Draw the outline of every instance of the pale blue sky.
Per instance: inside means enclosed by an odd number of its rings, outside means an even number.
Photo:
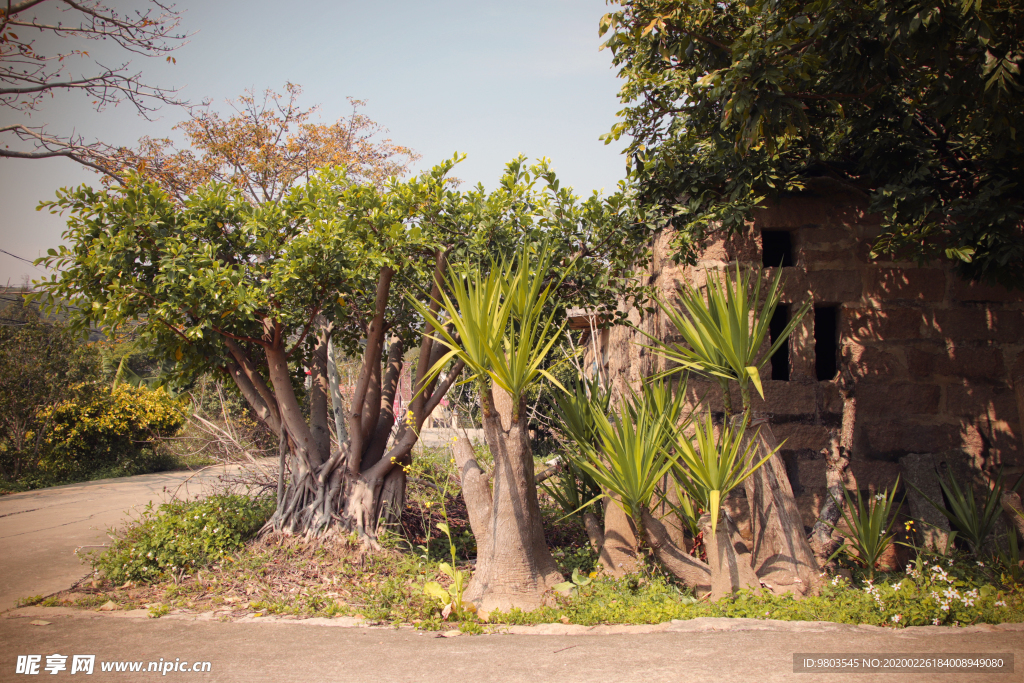
[[[175,54],[177,65],[136,58],[149,83],[181,88],[181,96],[196,102],[209,97],[220,112],[247,88],[282,90],[286,80],[303,85],[302,105],[321,104],[321,120],[332,121],[351,112],[345,97],[367,100],[363,113],[389,129],[389,137],[423,155],[416,168],[428,167],[459,151],[469,155],[455,173],[463,180],[493,188],[506,162],[519,154],[550,157],[563,185],[573,185],[581,195],[596,190],[612,191],[625,172],[619,145],[606,146],[597,138],[614,124],[619,85],[607,50],[599,51],[598,20],[609,9],[602,0],[524,0],[505,2],[459,0],[368,2],[295,2],[288,5],[262,0],[182,0],[183,28],[196,34]],[[99,182],[98,176],[68,160],[27,161],[0,158],[0,248],[31,259],[60,242],[61,218],[34,209],[62,186]],[[146,122],[123,106],[96,115],[80,97],[57,95],[31,122],[48,124],[54,133],[74,129],[89,139],[130,145],[143,135],[166,137],[183,114],[165,107],[154,122]],[[43,272],[0,253],[0,284]],[[120,7],[141,6],[137,0],[110,3]],[[12,113],[0,111],[0,123],[14,120]]]

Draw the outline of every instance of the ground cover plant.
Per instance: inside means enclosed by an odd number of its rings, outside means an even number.
[[[893,627],[1013,622],[1024,622],[1024,592],[998,560],[989,563],[959,552],[949,556],[923,552],[902,571],[876,573],[874,580],[859,566],[829,577],[820,594],[802,599],[741,591],[716,601],[702,600],[651,562],[638,572],[618,578],[597,574],[598,562],[578,521],[573,535],[563,532],[566,545],[552,551],[561,571],[567,576],[576,573],[593,579],[563,594],[552,590],[547,605],[531,611],[492,612],[484,618],[470,612],[445,617],[442,604],[423,589],[431,581],[448,589],[451,579],[443,571],[445,535],[434,527],[430,537],[394,535],[383,552],[367,552],[354,537],[322,542],[294,538],[258,539],[242,546],[236,542],[238,530],[257,528],[256,517],[268,515],[266,507],[234,497],[215,496],[197,503],[177,504],[165,512],[178,517],[158,530],[166,540],[177,530],[209,528],[215,508],[233,504],[243,511],[229,535],[208,531],[181,546],[161,547],[149,559],[150,540],[155,538],[152,515],[144,518],[95,566],[112,570],[107,578],[37,602],[47,606],[64,605],[95,608],[112,603],[118,609],[148,608],[152,614],[213,612],[222,619],[273,615],[290,618],[350,616],[378,624],[409,625],[428,630],[459,628],[471,633],[513,624],[651,624],[669,620],[715,617],[826,621]],[[427,494],[404,520],[417,531],[437,519],[437,498]],[[456,543],[458,569],[471,572],[472,544]],[[453,508],[447,514],[454,529],[469,527],[463,511]],[[556,524],[562,515],[552,504],[546,508],[546,523]],[[466,538],[456,530],[452,538]]]
[[[46,605],[72,605],[84,608],[148,609],[153,618],[170,613],[212,613],[222,619],[273,615],[281,618],[356,617],[375,624],[408,625],[427,630],[454,629],[477,633],[517,624],[652,624],[668,620],[716,617],[825,621],[893,627],[1024,622],[1024,594],[1019,558],[1006,543],[992,556],[952,550],[948,555],[913,546],[912,523],[907,523],[895,536],[916,555],[897,571],[871,571],[854,557],[841,557],[834,573],[825,576],[820,594],[803,598],[742,590],[717,600],[699,599],[649,554],[636,572],[616,578],[603,572],[579,516],[567,515],[554,499],[542,494],[539,509],[559,572],[576,579],[547,593],[545,605],[529,611],[514,609],[482,615],[469,610],[450,610],[426,587],[433,582],[447,592],[453,577],[442,565],[471,575],[477,553],[450,448],[424,449],[409,472],[410,490],[401,521],[382,534],[383,551],[371,552],[353,535],[321,541],[279,536],[255,538],[255,533],[271,512],[272,500],[221,493],[195,502],[179,502],[148,511],[126,528],[108,550],[95,556],[96,578],[60,595],[25,600]],[[476,449],[483,460],[487,449]]]

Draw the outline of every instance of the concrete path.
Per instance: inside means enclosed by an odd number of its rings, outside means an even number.
[[[18,599],[35,595],[48,595],[67,588],[87,574],[89,569],[76,554],[76,550],[89,551],[90,547],[108,543],[107,529],[122,524],[126,513],[142,510],[150,500],[157,504],[168,501],[177,490],[181,498],[209,490],[226,471],[224,467],[213,467],[194,475],[188,472],[170,472],[95,481],[37,490],[0,497],[0,612],[13,607]]]
[[[33,607],[15,610],[0,616],[0,681],[32,680],[16,673],[17,655],[41,655],[40,674],[45,674],[46,655],[66,655],[68,669],[56,675],[69,676],[73,654],[95,655],[93,681],[263,681],[308,683],[318,681],[401,683],[408,681],[532,683],[702,681],[756,683],[779,681],[864,683],[889,681],[926,682],[1018,682],[1024,679],[1024,631],[1020,625],[970,627],[966,629],[928,627],[899,630],[806,622],[772,622],[744,619],[698,619],[645,627],[582,627],[554,625],[515,628],[516,633],[449,638],[409,629],[354,627],[353,619],[280,620],[269,618],[219,623],[213,614],[202,617],[174,615],[148,620],[142,611],[104,613]],[[886,653],[1012,653],[1015,659],[1012,673],[794,673],[794,653]],[[161,661],[210,662],[209,672],[147,672],[148,664]],[[102,672],[103,662],[141,662],[141,673]]]

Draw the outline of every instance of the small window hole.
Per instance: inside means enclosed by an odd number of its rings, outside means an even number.
[[[838,372],[839,364],[838,306],[814,306],[814,328],[816,376],[819,381],[832,381]]]
[[[771,380],[790,381],[790,366],[789,339],[788,338],[771,357]],[[769,335],[773,345],[785,329],[790,318],[788,305],[778,305],[769,323]]]
[[[762,262],[764,268],[789,267],[794,265],[791,233],[787,231],[775,230],[764,230],[761,232],[762,238]]]

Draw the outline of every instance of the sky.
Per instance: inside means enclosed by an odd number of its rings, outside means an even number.
[[[460,151],[468,156],[453,174],[468,183],[494,188],[506,162],[520,154],[549,158],[562,183],[585,195],[596,189],[611,193],[625,173],[624,142],[606,146],[598,138],[617,120],[619,86],[609,50],[599,50],[598,21],[610,9],[603,0],[487,0],[276,2],[260,0],[182,0],[175,6],[183,12],[181,28],[193,35],[175,54],[176,64],[136,57],[133,63],[147,83],[179,89],[179,97],[196,103],[209,98],[215,111],[230,112],[227,102],[249,89],[283,91],[286,81],[302,85],[301,106],[320,105],[320,119],[329,123],[352,112],[346,97],[367,101],[361,112],[388,129],[387,137],[421,155],[413,170],[428,168]],[[0,249],[31,260],[60,244],[64,224],[59,215],[35,211],[40,201],[52,199],[59,188],[84,183],[99,186],[99,175],[67,159],[35,160],[0,159]],[[172,127],[186,116],[182,110],[164,107],[150,123],[123,104],[96,114],[85,97],[58,94],[30,119],[33,126],[45,123],[54,134],[75,131],[86,139],[131,146],[142,136],[175,137]],[[44,276],[43,270],[0,252],[0,284]],[[142,8],[145,0],[116,0],[107,3],[120,9]],[[111,62],[116,54],[88,42],[91,55]],[[16,113],[0,110],[0,124],[23,120]],[[84,71],[90,66],[85,59],[72,69]]]

